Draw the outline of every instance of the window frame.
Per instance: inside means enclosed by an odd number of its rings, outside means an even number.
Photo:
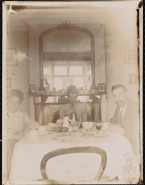
[[[84,74],[85,75],[84,66],[83,62],[82,64],[64,64],[60,63],[62,64],[52,64],[52,83],[55,88],[55,85],[54,78],[62,78],[71,79],[72,76],[72,78],[79,77],[83,78],[83,86],[84,84],[84,76],[85,78]],[[54,72],[54,67],[67,67],[67,75],[55,75]],[[69,67],[82,67],[82,75],[70,75],[70,71]]]
[[[62,64],[56,64],[58,65],[54,64],[52,66],[53,69],[51,70],[53,70],[52,75],[52,77],[84,77],[84,65],[82,64],[83,65],[80,64],[76,65],[78,64],[72,65],[74,64],[66,64],[68,65]],[[55,75],[54,72],[54,67],[67,67],[67,75]],[[71,67],[82,67],[82,75],[70,75],[70,69],[69,68]]]

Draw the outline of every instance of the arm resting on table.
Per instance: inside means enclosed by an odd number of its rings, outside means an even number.
[[[26,114],[24,116],[25,120],[25,124],[28,128],[32,129],[36,129],[40,126],[39,123],[33,120]]]
[[[119,124],[113,124],[109,123],[108,130],[109,131],[113,133],[117,133],[124,134],[124,129],[120,127],[122,126]]]
[[[117,120],[118,116],[117,112],[118,114],[118,109],[116,108],[114,115],[110,120],[109,122],[112,124],[116,124],[114,125],[118,124],[118,118]]]

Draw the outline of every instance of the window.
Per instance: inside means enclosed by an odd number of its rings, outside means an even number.
[[[73,79],[73,86],[74,84],[77,88],[79,87],[83,87],[84,84],[83,83],[84,76],[83,75],[83,65],[78,65],[74,66],[70,65],[64,66],[59,65],[55,66],[54,64],[53,69],[53,77],[54,83],[53,81],[54,86],[57,90],[59,89],[63,89],[63,79]]]
[[[59,61],[59,64],[58,62],[50,61],[44,61],[43,64],[43,77],[48,83],[46,83],[45,82],[44,87],[48,87],[48,84],[49,84],[51,88],[55,86],[56,90],[62,89],[66,88],[66,84],[64,87],[63,84],[64,79],[71,79],[73,80],[73,84],[78,88],[82,86],[84,90],[87,82],[87,88],[88,90],[91,86],[92,81],[87,79],[91,78],[91,62],[89,61],[86,62],[82,61],[72,61],[66,62],[68,61]]]

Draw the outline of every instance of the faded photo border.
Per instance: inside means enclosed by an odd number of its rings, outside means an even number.
[[[67,8],[69,9],[76,8],[76,6],[83,8],[88,6],[89,8],[93,7],[93,8],[98,6],[97,1],[90,2],[86,1],[75,1],[77,2],[72,1],[66,2],[67,1],[60,2],[56,1],[42,2],[38,1],[34,2],[24,1],[17,2],[19,1],[4,1],[2,9],[3,9],[2,26],[3,30],[2,43],[3,43],[2,48],[2,176],[3,184],[6,185],[8,183],[5,176],[5,170],[7,171],[7,169],[5,169],[5,164],[7,154],[6,139],[5,140],[6,132],[6,124],[5,126],[6,121],[6,117],[7,93],[7,86],[6,88],[7,82],[6,83],[7,75],[7,66],[6,62],[7,58],[6,50],[7,46],[6,39],[7,41],[7,31],[8,33],[7,22],[8,18],[7,15],[7,11],[6,6],[8,5],[12,6],[13,5],[21,4],[23,6],[36,6],[38,9],[46,5],[50,8],[55,9],[62,8]],[[137,44],[138,50],[138,61],[137,61],[139,69],[138,68],[139,74],[139,90],[138,90],[140,94],[139,100],[140,104],[140,129],[139,127],[140,133],[140,138],[141,155],[139,161],[140,159],[141,165],[141,180],[143,180],[143,128],[143,30],[143,15],[142,17],[143,12],[143,8],[142,6],[137,8],[138,13],[139,17],[139,35],[137,35],[138,45]],[[113,4],[114,2],[113,8],[117,7],[119,5],[115,5],[115,2],[117,2],[121,4],[123,3],[127,3],[127,2],[126,0],[122,1],[109,1],[103,2],[105,1],[100,1],[100,8],[104,8],[103,7],[102,3],[106,3],[107,6],[110,7],[110,3]],[[17,65],[17,64],[16,60],[15,62],[14,60],[12,65]],[[14,67],[13,71],[12,69],[13,74],[17,72]],[[35,86],[33,83],[29,82],[29,85]],[[32,111],[32,116],[34,119],[34,114]],[[129,2],[136,2],[135,1],[128,1]],[[32,100],[32,99],[30,100],[31,102],[28,104],[32,103]],[[101,84],[105,84],[104,82]],[[139,1],[136,1],[137,2],[138,2],[137,5]],[[16,48],[11,48],[14,49]]]

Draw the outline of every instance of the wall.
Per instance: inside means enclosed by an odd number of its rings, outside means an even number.
[[[29,70],[30,68],[29,80],[30,84],[35,84],[38,90],[40,83],[40,77],[39,64],[40,66],[39,59],[39,38],[42,33],[46,30],[54,27],[58,25],[51,24],[49,25],[40,25],[42,26],[36,25],[31,25],[29,28],[29,57],[33,59],[30,63],[29,61]],[[96,76],[96,86],[99,82],[101,83],[105,83],[105,59],[104,40],[104,25],[96,24],[78,24],[76,23],[75,25],[82,28],[88,29],[93,33],[95,40],[95,60],[96,70],[95,68]],[[34,118],[34,112],[33,99],[31,96],[30,101],[30,112],[32,117]],[[55,51],[60,51],[60,47],[58,43],[55,47],[59,47],[57,48],[59,49],[55,48]],[[49,43],[51,46],[51,41]],[[75,51],[76,48],[72,50]],[[76,47],[75,45],[72,47]],[[67,53],[67,49],[66,47],[66,51]],[[53,43],[53,38],[52,41]]]
[[[20,111],[21,110],[25,112],[29,115],[29,97],[28,93],[29,89],[29,60],[26,58],[19,59],[21,58],[17,59],[17,65],[13,66],[9,65],[7,65],[7,77],[10,77],[11,79],[11,88],[8,88],[8,91],[12,89],[17,89],[22,91],[24,95],[25,98],[20,107]],[[7,36],[7,49],[15,49],[17,54],[21,52],[21,53],[26,54],[27,57],[28,55],[28,50],[29,46],[28,41],[29,36],[28,35],[28,25],[22,20],[15,16],[11,15],[7,18],[8,24],[7,31],[8,29]],[[16,71],[16,74],[13,74],[13,71]],[[10,20],[13,19],[13,21]],[[20,25],[19,23],[20,21]]]
[[[86,14],[81,13],[82,10],[75,10],[75,13],[78,18],[72,17],[69,15],[65,9],[64,14],[64,19],[62,15],[60,18],[57,17],[57,23],[58,19],[65,20],[66,20],[66,16],[69,23],[70,22],[81,27],[83,25],[87,29],[91,30],[97,39],[95,46],[95,50],[102,52],[101,54],[95,53],[96,69],[96,83],[102,83],[106,81],[107,87],[107,96],[103,98],[106,103],[106,113],[103,112],[104,119],[109,120],[114,113],[116,106],[113,100],[111,92],[111,87],[119,83],[126,85],[128,91],[128,95],[132,100],[138,101],[138,96],[136,92],[138,89],[138,84],[129,84],[129,74],[137,74],[137,67],[138,67],[136,63],[126,63],[126,52],[137,52],[136,26],[136,12],[135,7],[126,7],[120,8],[110,8],[93,10],[85,10]],[[53,24],[48,26],[40,25],[31,25],[29,31],[29,41],[30,51],[29,49],[30,58],[33,58],[34,60],[30,62],[30,67],[31,71],[30,78],[30,84],[36,84],[38,89],[39,85],[39,42],[38,38],[43,31],[53,27]],[[95,31],[99,25],[103,25],[102,31],[99,32]],[[55,17],[53,17],[53,20],[49,19],[48,22],[55,22]],[[106,64],[106,77],[103,69]],[[105,43],[105,56],[103,53],[104,43]],[[104,42],[101,40],[103,34],[105,37]],[[32,114],[34,108],[31,107]],[[83,19],[82,14],[84,17]]]
[[[133,63],[132,64],[126,63],[126,52],[137,52],[136,26],[136,14],[135,5],[131,6],[125,6],[113,8],[86,9],[84,15],[84,10],[80,9],[74,9],[68,10],[64,9],[62,15],[62,10],[58,10],[54,13],[51,9],[49,12],[53,12],[53,16],[50,14],[47,20],[47,25],[39,24],[41,25],[34,24],[30,25],[29,32],[29,57],[33,59],[29,62],[30,72],[29,80],[30,84],[36,84],[37,88],[39,87],[40,76],[39,65],[39,37],[42,32],[59,24],[67,20],[69,22],[81,27],[86,26],[85,28],[91,30],[95,36],[95,38],[102,38],[101,35],[105,35],[104,43],[101,39],[96,41],[95,46],[96,51],[100,51],[99,53],[95,53],[96,69],[99,72],[96,72],[96,82],[106,82],[107,86],[107,96],[103,98],[106,103],[106,114],[103,111],[104,119],[109,120],[114,113],[116,106],[113,100],[111,92],[111,87],[119,83],[126,85],[128,91],[128,95],[132,100],[138,101],[138,96],[136,92],[138,89],[138,84],[129,84],[129,74],[137,74],[137,64]],[[34,110],[32,98],[31,97],[30,107],[31,115],[34,115]],[[103,27],[102,32],[95,31],[98,25],[102,25]],[[106,64],[106,73],[102,70]],[[105,56],[103,53],[104,44],[105,44]]]
[[[111,91],[112,86],[118,84],[123,84],[127,87],[128,91],[127,96],[135,101],[138,101],[138,95],[136,92],[138,89],[138,84],[129,84],[129,74],[138,74],[138,68],[137,63],[126,63],[126,53],[129,52],[137,52],[137,42],[136,21],[136,12],[135,8],[131,9],[132,8],[125,8],[127,9],[118,10],[118,13],[113,12],[112,18],[113,16],[112,22],[110,22],[110,25],[106,24],[105,27],[105,50],[106,72],[107,94],[107,107],[106,105],[107,111],[107,120],[108,120],[113,116],[116,106],[113,99]]]

